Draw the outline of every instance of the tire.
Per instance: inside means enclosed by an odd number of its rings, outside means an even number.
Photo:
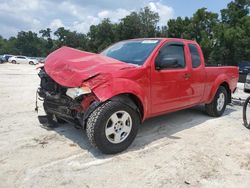
[[[16,61],[14,60],[11,61],[12,64],[16,64]]]
[[[246,110],[250,108],[250,97],[248,97],[244,103],[243,110],[243,118],[244,126],[249,129],[250,129],[250,114],[247,114],[250,112]]]
[[[34,65],[34,62],[32,61],[29,62],[30,65]]]
[[[211,116],[214,117],[219,117],[224,113],[227,103],[228,99],[228,95],[226,90],[225,87],[221,86],[220,86],[217,91],[212,102],[210,104],[206,104],[205,107],[206,113]],[[224,96],[223,103],[222,100],[222,96]]]
[[[87,120],[86,130],[87,136],[92,145],[98,148],[102,153],[107,154],[115,154],[123,151],[127,149],[131,144],[135,138],[137,134],[140,121],[139,114],[134,110],[128,106],[122,103],[115,101],[108,101],[98,107],[92,112]],[[117,121],[112,122],[112,119],[114,116]],[[108,133],[108,130],[112,130],[113,133]],[[124,132],[126,129],[130,129],[130,131]],[[121,121],[123,125],[120,125],[119,121]],[[121,139],[115,139],[119,137]],[[127,119],[124,121],[122,120]]]

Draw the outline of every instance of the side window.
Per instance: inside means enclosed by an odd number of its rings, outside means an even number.
[[[184,47],[183,45],[173,44],[167,44],[161,48],[159,53],[156,59],[156,62],[163,64],[166,63],[164,64],[168,63],[169,65],[164,67],[166,68],[164,69],[182,68],[186,67],[185,66],[185,62]],[[172,65],[171,63],[172,61]]]
[[[197,45],[191,44],[187,45],[189,46],[189,48],[191,55],[192,63],[192,67],[195,68],[199,67],[201,64],[200,55],[198,50],[196,46]]]

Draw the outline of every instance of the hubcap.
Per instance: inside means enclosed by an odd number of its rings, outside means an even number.
[[[105,131],[106,138],[112,143],[117,144],[122,142],[127,138],[131,131],[132,127],[132,120],[130,114],[125,111],[117,111],[111,115],[106,124]]]
[[[225,102],[225,97],[224,93],[220,93],[219,98],[217,100],[217,110],[220,111],[223,109]]]

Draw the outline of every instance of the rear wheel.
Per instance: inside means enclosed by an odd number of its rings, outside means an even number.
[[[250,129],[250,97],[248,97],[245,102],[243,108],[243,119],[244,125],[246,128]]]
[[[217,91],[212,102],[210,104],[206,104],[205,107],[205,109],[208,115],[215,117],[220,117],[224,112],[227,104],[228,98],[227,92],[225,88],[226,87],[220,86]]]
[[[96,146],[99,149],[106,154],[114,154],[123,151],[129,147],[135,138],[137,133],[140,122],[139,116],[137,112],[128,106],[122,103],[115,101],[108,101],[95,109],[88,118],[87,123],[86,129],[87,135],[92,145]]]
[[[30,65],[34,65],[34,62],[32,61],[29,62]]]

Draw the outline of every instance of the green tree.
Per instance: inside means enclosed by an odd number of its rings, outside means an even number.
[[[31,31],[25,32],[26,31],[22,31],[18,33],[16,40],[14,46],[15,44],[16,49],[17,49],[19,54],[23,55],[32,56],[40,56],[42,53],[44,47],[42,42],[40,38],[38,38],[37,33],[35,33]]]
[[[53,44],[54,46],[53,41],[51,37],[51,34],[52,32],[50,28],[46,28],[48,29],[40,30],[39,32],[42,36],[46,42],[44,51],[45,51],[45,54],[49,54],[53,49]]]
[[[141,21],[141,27],[140,29],[141,37],[155,37],[157,32],[156,33],[157,25],[158,21],[159,23],[159,17],[158,13],[151,11],[149,7],[144,7],[146,8],[142,9],[141,10],[139,13],[139,17]]]
[[[128,39],[137,38],[141,37],[141,29],[142,31],[141,24],[142,26],[140,18],[137,12],[132,12],[131,14],[120,20],[122,21],[118,24],[118,26],[117,30],[119,37],[120,40]]]
[[[66,29],[63,27],[57,29],[53,34],[50,28],[43,29],[39,32],[41,37],[38,37],[38,34],[30,31],[26,32],[22,31],[18,33],[17,37],[13,37],[6,39],[0,36],[0,53],[21,54],[31,56],[44,56],[56,49],[62,46],[66,46],[94,52],[99,52],[111,44],[117,41],[134,38],[153,37],[171,37],[195,40],[201,45],[207,63],[237,65],[238,62],[245,60],[250,60],[250,19],[249,12],[250,0],[234,0],[228,4],[226,8],[221,10],[220,20],[218,14],[209,11],[205,8],[198,9],[191,17],[179,17],[169,20],[167,24],[161,27],[157,25],[159,21],[159,17],[158,13],[153,11],[146,7],[136,12],[132,12],[127,16],[123,18],[117,23],[113,23],[108,19],[104,19],[99,24],[90,26],[89,31],[87,35]]]
[[[228,4],[226,9],[222,9],[221,11],[222,23],[224,23],[228,24],[232,26],[235,26],[241,24],[241,18],[242,18],[249,15],[249,12],[250,0],[236,0],[234,1],[233,1]]]
[[[244,60],[250,60],[250,28],[249,5],[249,0],[236,0],[230,3],[229,3],[226,9],[221,10],[222,21],[215,31],[216,44],[214,50],[211,54],[210,58],[212,62],[217,62],[221,64],[236,65],[240,62]]]
[[[201,46],[203,50],[204,56],[207,63],[208,63],[209,57],[213,50],[215,43],[215,36],[214,31],[216,27],[217,27],[219,23],[218,14],[207,11],[206,8],[201,8],[203,9],[198,9],[191,19],[191,28],[192,34],[191,38],[197,41]]]
[[[74,42],[69,40],[70,30],[65,29],[64,27],[61,27],[57,29],[54,33],[54,34],[57,38],[56,45],[57,48],[65,45],[70,45],[70,43]]]
[[[206,8],[201,8],[196,11],[191,18],[185,17],[186,18],[177,17],[176,19],[172,19],[168,21],[168,35],[169,37],[180,38],[189,39],[197,41],[201,46],[203,50],[204,56],[206,61],[208,60],[210,55],[212,52],[215,43],[214,38],[214,31],[215,27],[219,24],[218,15],[218,14],[213,13],[206,10]]]
[[[168,37],[175,38],[179,38],[192,39],[193,33],[191,32],[193,32],[190,27],[191,22],[190,18],[186,17],[183,19],[180,17],[175,18],[177,19],[170,19],[167,24],[167,29]]]
[[[73,32],[69,30],[64,28],[65,27],[59,27],[54,33],[54,34],[57,38],[56,42],[55,40],[55,45],[54,47],[55,49],[60,47],[65,46],[73,47],[78,49],[85,50],[87,49],[87,39],[85,34],[78,33],[75,31],[73,31]]]
[[[4,39],[0,34],[0,54],[4,54],[5,52],[6,44],[6,42],[7,44],[6,39]]]
[[[137,12],[133,12],[129,15],[122,19],[121,18],[121,22],[118,25],[117,30],[119,37],[117,37],[121,40],[127,39],[138,38],[155,37],[161,33],[158,27],[157,28],[157,24],[159,21],[159,14],[152,11],[147,7],[143,8],[145,9],[141,9],[137,14]]]
[[[88,43],[90,51],[97,52],[99,52],[116,41],[116,33],[114,28],[116,28],[116,25],[112,24],[109,19],[103,19],[101,23],[95,26],[95,25],[90,26],[90,30],[87,35],[89,39],[89,41]]]

